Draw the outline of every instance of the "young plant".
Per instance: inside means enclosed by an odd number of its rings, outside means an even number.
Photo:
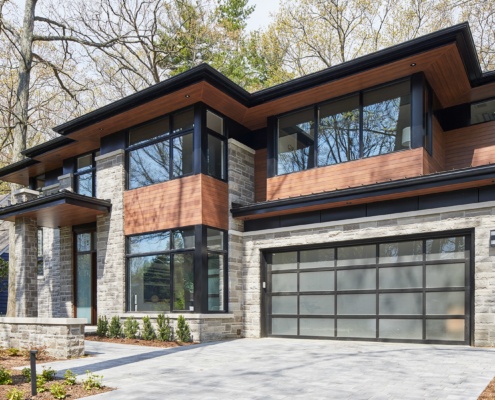
[[[108,334],[108,329],[109,329],[108,325],[108,321],[106,316],[99,316],[97,322],[97,326],[96,333],[98,337],[106,337]]]
[[[31,380],[31,369],[26,367],[27,368],[23,368],[21,372],[22,375],[26,380],[28,382],[32,381]]]
[[[103,387],[102,382],[103,376],[94,374],[88,370],[86,371],[87,377],[82,381],[83,387],[85,390],[89,391],[94,388],[99,389]]]
[[[57,383],[55,383],[50,387],[50,391],[52,395],[53,395],[55,399],[64,399],[67,397],[67,393],[65,388],[61,384]]]
[[[124,325],[124,336],[129,339],[136,339],[139,329],[139,325],[138,321],[134,318],[130,317],[125,320]]]
[[[118,316],[113,316],[110,322],[108,333],[109,338],[118,338],[122,337],[122,325]]]
[[[154,340],[156,339],[156,335],[155,331],[153,327],[149,316],[145,316],[144,318],[143,316],[143,323],[142,338],[145,340]]]
[[[38,393],[42,393],[47,391],[47,389],[45,385],[47,381],[43,375],[37,375],[36,383],[37,391]]]
[[[0,385],[5,385],[12,384],[12,380],[11,373],[3,367],[0,367]]]
[[[171,325],[170,324],[170,318],[167,316],[166,318],[164,314],[159,314],[157,317],[157,325],[158,327],[157,332],[157,336],[160,341],[173,341],[173,329]]]
[[[16,388],[13,388],[6,392],[7,397],[5,398],[8,400],[24,400],[25,397],[23,392],[20,390]]]
[[[183,315],[179,315],[177,321],[177,336],[179,341],[182,342],[190,342],[191,340],[191,334],[189,325],[185,319]]]
[[[20,354],[20,349],[16,348],[11,348],[7,349],[9,355],[15,357],[19,356]]]
[[[56,371],[49,367],[50,368],[44,369],[43,367],[42,375],[46,382],[51,381],[55,379]]]
[[[70,370],[67,370],[64,375],[65,382],[64,380],[65,385],[70,386],[71,386],[75,385],[77,377],[77,375]]]

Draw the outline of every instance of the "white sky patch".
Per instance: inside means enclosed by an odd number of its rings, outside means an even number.
[[[256,5],[255,11],[251,15],[247,23],[247,31],[255,30],[261,28],[266,28],[272,20],[270,13],[275,13],[279,8],[279,0],[250,0],[248,5]]]

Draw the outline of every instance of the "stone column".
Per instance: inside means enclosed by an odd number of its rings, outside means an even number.
[[[74,317],[73,303],[74,299],[73,286],[73,235],[71,226],[67,226],[65,227],[61,227],[59,231],[60,243],[60,259],[59,266],[60,274],[59,272],[60,280],[60,318],[69,318]]]
[[[99,315],[105,315],[109,316],[121,314],[125,311],[125,247],[123,201],[125,185],[125,150],[117,150],[97,157],[96,159],[97,198],[111,201],[112,205],[110,213],[106,215],[98,216],[97,223],[97,311]]]

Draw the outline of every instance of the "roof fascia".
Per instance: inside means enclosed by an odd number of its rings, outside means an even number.
[[[6,166],[0,169],[0,178],[11,174],[19,171],[23,169],[39,163],[39,161],[30,158],[26,158],[22,160],[12,164]]]

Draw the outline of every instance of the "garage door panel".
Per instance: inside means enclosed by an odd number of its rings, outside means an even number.
[[[300,303],[300,315],[334,315],[334,295],[300,295],[299,299]]]
[[[465,312],[465,295],[464,291],[460,292],[432,292],[426,293],[426,315],[463,315]]]
[[[337,251],[337,266],[341,267],[344,266],[367,265],[374,264],[376,263],[376,245],[363,245],[361,246],[353,246],[338,248]]]
[[[379,264],[412,262],[421,262],[423,259],[423,241],[419,240],[413,241],[399,242],[379,244]]]
[[[298,325],[298,318],[285,318],[273,317],[272,320],[272,335],[285,335],[296,336],[298,333],[297,325]]]
[[[300,336],[327,337],[334,337],[334,318],[300,318]]]
[[[376,338],[376,319],[337,319],[337,337],[346,338]]]
[[[300,285],[299,290],[303,292],[318,291],[334,291],[334,271],[320,271],[318,272],[300,272]]]
[[[465,263],[448,263],[450,264],[426,265],[426,288],[447,287],[465,287]]]
[[[381,267],[379,270],[379,289],[407,289],[422,288],[423,284],[423,268],[420,264],[419,266],[411,266],[389,267]]]
[[[390,320],[384,319],[380,319],[379,326],[379,338],[388,339],[421,340],[423,335],[423,319],[396,319]]]
[[[376,294],[342,294],[337,296],[337,315],[376,315]]]
[[[297,273],[279,273],[272,275],[272,292],[297,292]]]
[[[459,341],[465,341],[465,319],[440,319],[436,320],[434,319],[432,320],[426,320],[426,340],[436,340]]]
[[[363,269],[341,270],[337,271],[337,290],[370,290],[376,288],[376,269],[375,268],[371,269]]]
[[[318,249],[314,250],[308,250],[300,252],[300,269],[321,268],[329,268],[333,267],[334,261],[334,249]]]
[[[282,315],[297,315],[297,306],[298,296],[272,296],[272,314],[277,315],[277,314]]]
[[[422,315],[423,311],[423,293],[385,293],[383,294],[379,294],[379,315]]]

